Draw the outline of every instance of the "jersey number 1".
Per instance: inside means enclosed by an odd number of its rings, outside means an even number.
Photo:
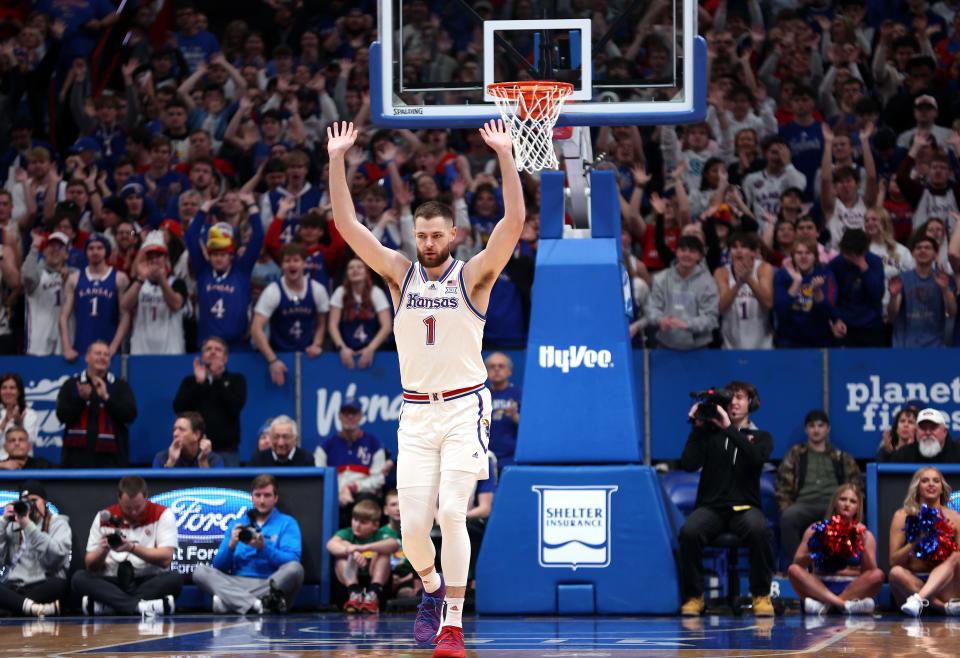
[[[436,320],[435,316],[429,316],[426,318],[424,318],[423,323],[427,326],[426,343],[428,345],[435,345],[436,324]]]

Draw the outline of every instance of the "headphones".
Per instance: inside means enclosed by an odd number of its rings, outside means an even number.
[[[758,395],[754,394],[756,395],[751,396],[748,408],[748,413],[753,413],[759,410],[760,406],[760,401]]]

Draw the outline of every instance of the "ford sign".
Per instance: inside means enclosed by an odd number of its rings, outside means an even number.
[[[215,487],[193,487],[158,494],[151,497],[152,502],[165,506],[173,510],[176,519],[180,544],[219,544],[232,522],[245,517],[247,510],[252,507],[251,494],[247,491]]]

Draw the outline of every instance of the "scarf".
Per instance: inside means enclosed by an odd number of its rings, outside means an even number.
[[[84,449],[88,443],[88,437],[91,432],[95,437],[94,452],[104,454],[117,454],[118,448],[113,422],[107,413],[104,405],[94,391],[86,402],[79,418],[72,424],[67,427],[64,436],[64,448],[75,449]],[[78,383],[85,384],[91,384],[85,369],[76,378]],[[108,394],[115,382],[114,376],[108,372],[105,377]]]

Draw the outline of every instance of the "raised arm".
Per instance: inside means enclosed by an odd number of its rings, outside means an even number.
[[[502,179],[502,189],[505,211],[504,217],[496,224],[485,248],[472,258],[464,268],[464,282],[470,292],[474,286],[484,287],[488,291],[514,253],[525,221],[525,204],[518,170],[513,157],[513,144],[509,133],[502,121],[488,122],[479,130],[484,142],[497,153]]]
[[[866,178],[865,187],[863,198],[867,207],[872,207],[877,203],[878,195],[878,179],[876,166],[870,142],[870,138],[874,131],[874,127],[873,123],[868,123],[859,133],[861,147]]]
[[[828,219],[832,216],[835,205],[835,195],[833,183],[832,158],[832,147],[834,138],[834,134],[828,124],[825,121],[822,125],[824,143],[820,172],[821,182],[821,205],[823,216]],[[839,240],[839,235],[834,238]]]
[[[409,261],[401,254],[382,245],[365,226],[358,221],[353,201],[346,178],[345,154],[354,144],[359,134],[353,123],[342,122],[328,127],[329,181],[335,226],[347,243],[359,257],[393,286],[399,288],[399,284],[409,265]]]

